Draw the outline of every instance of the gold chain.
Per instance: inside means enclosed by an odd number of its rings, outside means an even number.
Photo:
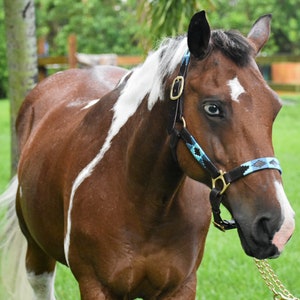
[[[298,300],[300,299],[296,297],[291,294],[279,279],[270,265],[267,260],[262,260],[254,259],[256,265],[261,275],[269,289],[273,292],[274,296],[273,299],[276,300]]]

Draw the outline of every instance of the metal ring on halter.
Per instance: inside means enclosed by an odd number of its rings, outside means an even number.
[[[217,182],[221,182],[222,183],[222,187],[219,193],[219,195],[222,195],[226,190],[229,187],[230,183],[231,182],[226,182],[226,180],[224,176],[227,173],[221,170],[219,171],[220,175],[218,177],[214,178],[212,178],[212,189],[216,188],[216,184]]]
[[[184,87],[184,77],[179,75],[173,81],[170,92],[170,99],[172,100],[176,100],[180,98],[182,94]]]

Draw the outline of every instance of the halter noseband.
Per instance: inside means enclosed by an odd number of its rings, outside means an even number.
[[[220,170],[219,171],[186,127],[186,123],[183,114],[183,104],[184,98],[183,96],[185,79],[190,59],[190,54],[188,50],[182,60],[178,76],[173,81],[170,93],[170,112],[169,117],[168,132],[171,136],[170,146],[174,157],[176,158],[176,147],[179,139],[181,138],[190,152],[203,169],[209,173],[212,179],[212,186],[210,194],[210,201],[214,220],[213,223],[219,229],[223,231],[236,228],[235,220],[223,220],[221,216],[220,206],[222,202],[223,195],[231,183],[243,177],[260,170],[267,169],[275,169],[282,173],[281,168],[278,160],[273,157],[265,157],[251,160],[244,163],[228,172]],[[175,129],[176,123],[181,123],[182,127],[179,131],[176,127]]]

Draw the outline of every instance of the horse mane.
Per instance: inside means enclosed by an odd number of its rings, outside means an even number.
[[[174,72],[176,68],[181,61],[188,48],[186,35],[182,35],[174,38],[167,38],[162,41],[156,51],[152,52],[146,59],[145,62],[131,71],[130,76],[126,75],[127,81],[120,95],[118,103],[122,103],[122,110],[127,105],[134,105],[133,112],[146,96],[148,96],[148,108],[150,111],[156,102],[164,99],[164,87],[165,79]],[[249,62],[253,49],[245,37],[237,31],[229,30],[230,31],[218,30],[211,31],[211,38],[209,48],[209,53],[215,50],[221,51],[226,57],[230,58],[233,62],[239,66],[246,66]]]
[[[131,105],[138,106],[145,97],[148,96],[148,109],[151,110],[155,103],[159,100],[164,100],[164,84],[165,78],[173,73],[187,50],[187,42],[185,36],[180,36],[176,38],[170,38],[164,39],[156,51],[149,54],[144,63],[133,69],[130,74],[125,76],[126,83],[121,93],[117,103],[123,103],[122,105],[126,106],[126,104]],[[120,80],[121,85],[125,80]]]

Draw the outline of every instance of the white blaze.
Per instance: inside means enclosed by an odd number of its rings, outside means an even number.
[[[227,85],[230,87],[231,95],[232,100],[239,102],[239,96],[243,93],[245,93],[245,91],[243,87],[240,83],[237,77],[236,77],[233,79],[228,81]]]
[[[275,186],[276,190],[277,198],[280,204],[282,213],[283,221],[283,223],[279,231],[275,233],[272,242],[278,249],[281,253],[282,252],[284,247],[288,240],[291,236],[295,228],[295,224],[294,217],[295,213],[291,207],[289,202],[285,194],[282,184],[278,182],[275,182]]]

